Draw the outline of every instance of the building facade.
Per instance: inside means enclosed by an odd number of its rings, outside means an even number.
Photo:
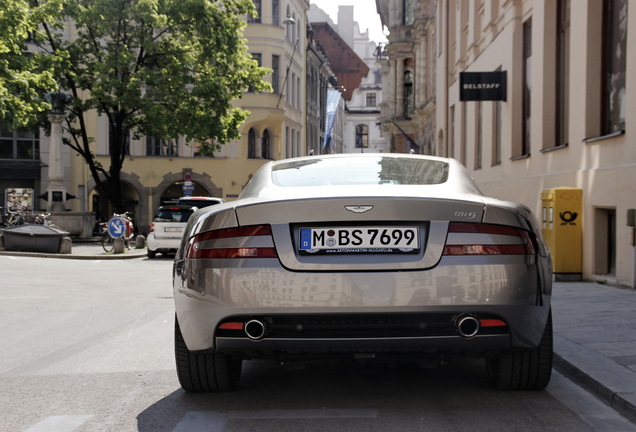
[[[361,32],[359,24],[353,20],[353,6],[340,6],[338,18],[338,32],[347,34],[345,40],[350,39],[354,50],[365,63],[369,71],[362,79],[359,86],[353,90],[351,100],[346,104],[345,125],[345,141],[344,152],[388,152],[390,148],[387,140],[382,134],[379,121],[380,107],[382,100],[382,72],[380,63],[382,47],[369,39],[369,31]]]
[[[581,224],[581,271],[583,278],[636,286],[634,231],[628,216],[636,206],[636,145],[636,98],[628,97],[636,88],[636,51],[630,46],[636,27],[636,7],[627,0],[470,0],[438,0],[436,13],[437,154],[454,157],[463,162],[486,194],[527,204],[540,217],[544,226]],[[497,72],[505,77],[505,92],[499,100],[462,99],[466,72]],[[581,213],[552,214],[543,204],[544,192],[560,188],[572,188],[582,192]],[[567,249],[573,260],[580,251],[560,244]]]
[[[436,65],[435,0],[412,0],[408,1],[376,0],[376,6],[383,25],[389,29],[388,43],[382,52],[382,72],[383,90],[380,120],[383,134],[389,142],[391,151],[400,153],[437,154],[436,123]]]

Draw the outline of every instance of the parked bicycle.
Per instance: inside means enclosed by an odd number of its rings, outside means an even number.
[[[6,224],[8,228],[9,227],[17,226],[26,224],[25,223],[25,217],[22,211],[17,210],[13,211],[11,209],[7,209],[8,217]]]
[[[101,235],[101,243],[104,250],[108,253],[113,252],[114,248],[114,242],[116,238],[122,238],[124,242],[124,246],[129,250],[131,249],[131,245],[134,235],[134,225],[132,220],[129,215],[129,211],[121,214],[114,213],[111,221],[116,218],[120,219],[124,221],[123,234],[119,237],[112,237],[108,229],[110,221],[108,222],[100,223]]]

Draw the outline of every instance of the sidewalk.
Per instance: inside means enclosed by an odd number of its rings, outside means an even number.
[[[636,424],[636,290],[611,286],[592,282],[555,282],[552,299],[552,306],[554,329],[554,365],[555,369],[593,394],[632,422]],[[98,242],[74,242],[71,255],[0,251],[0,255],[17,255],[77,259],[129,259],[146,257],[146,248],[125,250],[123,254],[106,253]]]
[[[553,289],[552,306],[554,329],[554,368],[596,396],[632,422],[636,424],[636,290],[619,288],[591,282],[556,282]]]

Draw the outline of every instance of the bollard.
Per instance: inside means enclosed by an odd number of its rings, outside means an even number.
[[[146,247],[145,237],[142,235],[138,235],[136,238],[135,244],[135,248],[138,249],[142,249]]]
[[[114,246],[113,251],[114,254],[120,254],[124,252],[124,239],[120,237],[119,238],[115,238],[113,241]]]
[[[71,254],[72,252],[72,242],[71,238],[67,236],[68,237],[64,237],[61,239],[59,253],[62,254]]]

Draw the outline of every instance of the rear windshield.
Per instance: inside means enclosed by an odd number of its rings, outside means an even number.
[[[295,187],[337,185],[379,185],[388,184],[411,185],[431,185],[445,183],[448,177],[448,164],[443,161],[413,158],[381,157],[376,157],[311,159],[289,162],[276,165],[272,168],[272,180],[275,185],[286,187]]]
[[[187,222],[191,215],[192,215],[193,211],[189,209],[166,208],[157,210],[152,222]]]

